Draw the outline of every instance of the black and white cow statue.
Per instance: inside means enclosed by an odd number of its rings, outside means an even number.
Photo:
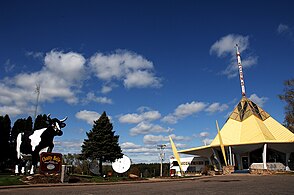
[[[53,140],[55,136],[60,136],[64,133],[60,129],[66,126],[65,121],[67,117],[61,120],[55,118],[51,119],[49,114],[47,120],[48,127],[43,129],[35,130],[32,135],[26,137],[23,133],[19,133],[17,137],[16,145],[17,157],[17,164],[15,167],[15,174],[19,174],[21,172],[23,175],[25,172],[25,166],[30,167],[30,174],[34,174],[35,169],[39,160],[39,157],[42,152],[52,152],[54,145]]]

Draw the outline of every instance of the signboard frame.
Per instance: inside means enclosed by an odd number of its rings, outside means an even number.
[[[56,153],[42,152],[40,156],[40,173],[50,173],[48,174],[55,173],[59,173],[61,172],[62,162],[62,154],[60,153]]]

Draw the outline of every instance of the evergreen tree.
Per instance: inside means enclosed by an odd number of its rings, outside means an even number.
[[[83,158],[93,160],[99,160],[99,168],[100,174],[102,177],[102,162],[114,162],[117,158],[122,158],[123,154],[118,142],[119,138],[119,136],[118,135],[114,135],[115,131],[113,131],[113,127],[108,118],[105,112],[103,112],[103,113],[98,120],[94,121],[94,124],[91,131],[86,133],[88,138],[84,140],[82,147],[82,154]]]
[[[279,96],[280,99],[285,101],[287,104],[285,107],[285,118],[284,123],[287,128],[294,133],[294,79],[292,79],[284,82],[285,87],[284,90],[284,94]]]
[[[33,125],[32,117],[30,116],[26,119],[25,124],[25,129],[24,130],[25,134],[29,135],[28,136],[32,134],[33,134],[33,127],[32,129]]]
[[[10,142],[11,153],[9,154],[12,156],[12,160],[15,161],[16,159],[16,140],[19,133],[24,133],[24,135],[22,138],[22,143],[28,147],[30,146],[31,141],[29,140],[29,136],[33,133],[32,126],[32,119],[30,116],[26,119],[20,119],[16,120],[13,126],[11,131]]]
[[[34,130],[36,130],[48,127],[47,119],[47,115],[43,114],[45,115],[38,115],[35,120],[34,126]]]
[[[3,170],[6,168],[7,168],[8,164],[7,164],[10,152],[10,139],[9,141],[10,135],[11,125],[11,121],[8,115],[3,116],[0,116],[0,169]]]

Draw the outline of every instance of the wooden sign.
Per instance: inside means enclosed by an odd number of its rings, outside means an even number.
[[[40,172],[43,173],[59,173],[61,172],[62,162],[62,154],[60,153],[54,153],[42,152],[40,156]]]

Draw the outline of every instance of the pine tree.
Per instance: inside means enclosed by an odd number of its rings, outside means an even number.
[[[9,157],[10,151],[10,139],[9,141],[10,135],[11,125],[11,121],[8,115],[3,116],[0,116],[0,155],[0,169],[3,170],[8,166],[7,163]]]
[[[285,118],[284,123],[287,128],[294,133],[294,79],[292,79],[284,82],[285,87],[284,90],[284,94],[279,96],[280,99],[285,101],[287,104],[285,107]]]
[[[16,140],[19,133],[24,133],[22,140],[23,144],[29,146],[31,141],[29,140],[29,136],[33,133],[32,126],[32,119],[30,116],[26,119],[24,118],[18,119],[16,120],[12,128],[10,138],[10,148],[12,148],[11,153],[10,155],[13,161],[16,161],[17,156],[16,151]]]
[[[118,135],[114,135],[115,131],[113,131],[113,127],[108,118],[105,112],[103,112],[103,113],[98,120],[94,121],[94,124],[91,131],[86,133],[88,138],[84,140],[82,147],[82,156],[86,159],[94,160],[98,160],[99,162],[99,168],[100,174],[102,177],[102,162],[114,162],[117,158],[122,158],[123,154],[118,142],[119,138],[119,136]]]
[[[45,115],[41,115],[41,114],[37,116],[35,120],[34,126],[34,130],[36,130],[48,127],[47,120],[47,115],[43,114]]]

